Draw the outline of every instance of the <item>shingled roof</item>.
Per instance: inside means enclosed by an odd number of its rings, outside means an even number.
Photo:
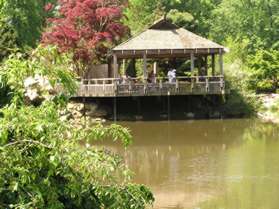
[[[214,42],[193,33],[183,28],[179,28],[179,27],[173,24],[164,18],[160,20],[154,24],[146,30],[132,38],[121,44],[112,49],[115,51],[119,51],[136,50],[134,51],[143,50],[179,50],[208,49],[220,49],[224,50],[226,48]]]

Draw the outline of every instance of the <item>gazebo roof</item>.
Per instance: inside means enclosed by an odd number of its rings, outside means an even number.
[[[154,24],[146,30],[136,36],[117,46],[113,48],[113,52],[124,51],[131,51],[164,50],[179,50],[177,51],[186,50],[190,50],[188,51],[196,50],[196,52],[199,50],[207,51],[213,53],[217,53],[220,51],[225,52],[225,47],[207,39],[193,33],[183,28],[179,28],[179,27],[173,24],[164,18],[160,20]]]

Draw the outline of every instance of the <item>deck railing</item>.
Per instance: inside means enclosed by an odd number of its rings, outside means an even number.
[[[168,78],[162,77],[156,78],[156,80],[152,82],[149,82],[148,79],[136,78],[132,78],[122,79],[118,78],[92,79],[80,79],[80,87],[77,93],[76,97],[116,97],[139,96],[155,96],[178,95],[195,95],[218,94],[225,94],[225,84],[223,76],[196,76],[194,77],[177,77],[174,82],[169,82]]]

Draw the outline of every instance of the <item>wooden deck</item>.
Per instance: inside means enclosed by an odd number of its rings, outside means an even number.
[[[78,91],[75,97],[127,97],[156,96],[179,95],[220,95],[225,94],[225,84],[223,76],[200,76],[196,77],[177,77],[176,82],[169,83],[166,78],[157,78],[157,81],[153,83],[149,83],[146,81],[142,81],[135,79],[126,79],[126,80],[106,78],[107,79],[84,79],[80,81],[80,86]]]

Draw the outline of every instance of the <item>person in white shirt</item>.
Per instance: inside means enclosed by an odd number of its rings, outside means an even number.
[[[176,69],[170,69],[168,72],[167,76],[168,76],[169,83],[173,83],[176,82]]]

